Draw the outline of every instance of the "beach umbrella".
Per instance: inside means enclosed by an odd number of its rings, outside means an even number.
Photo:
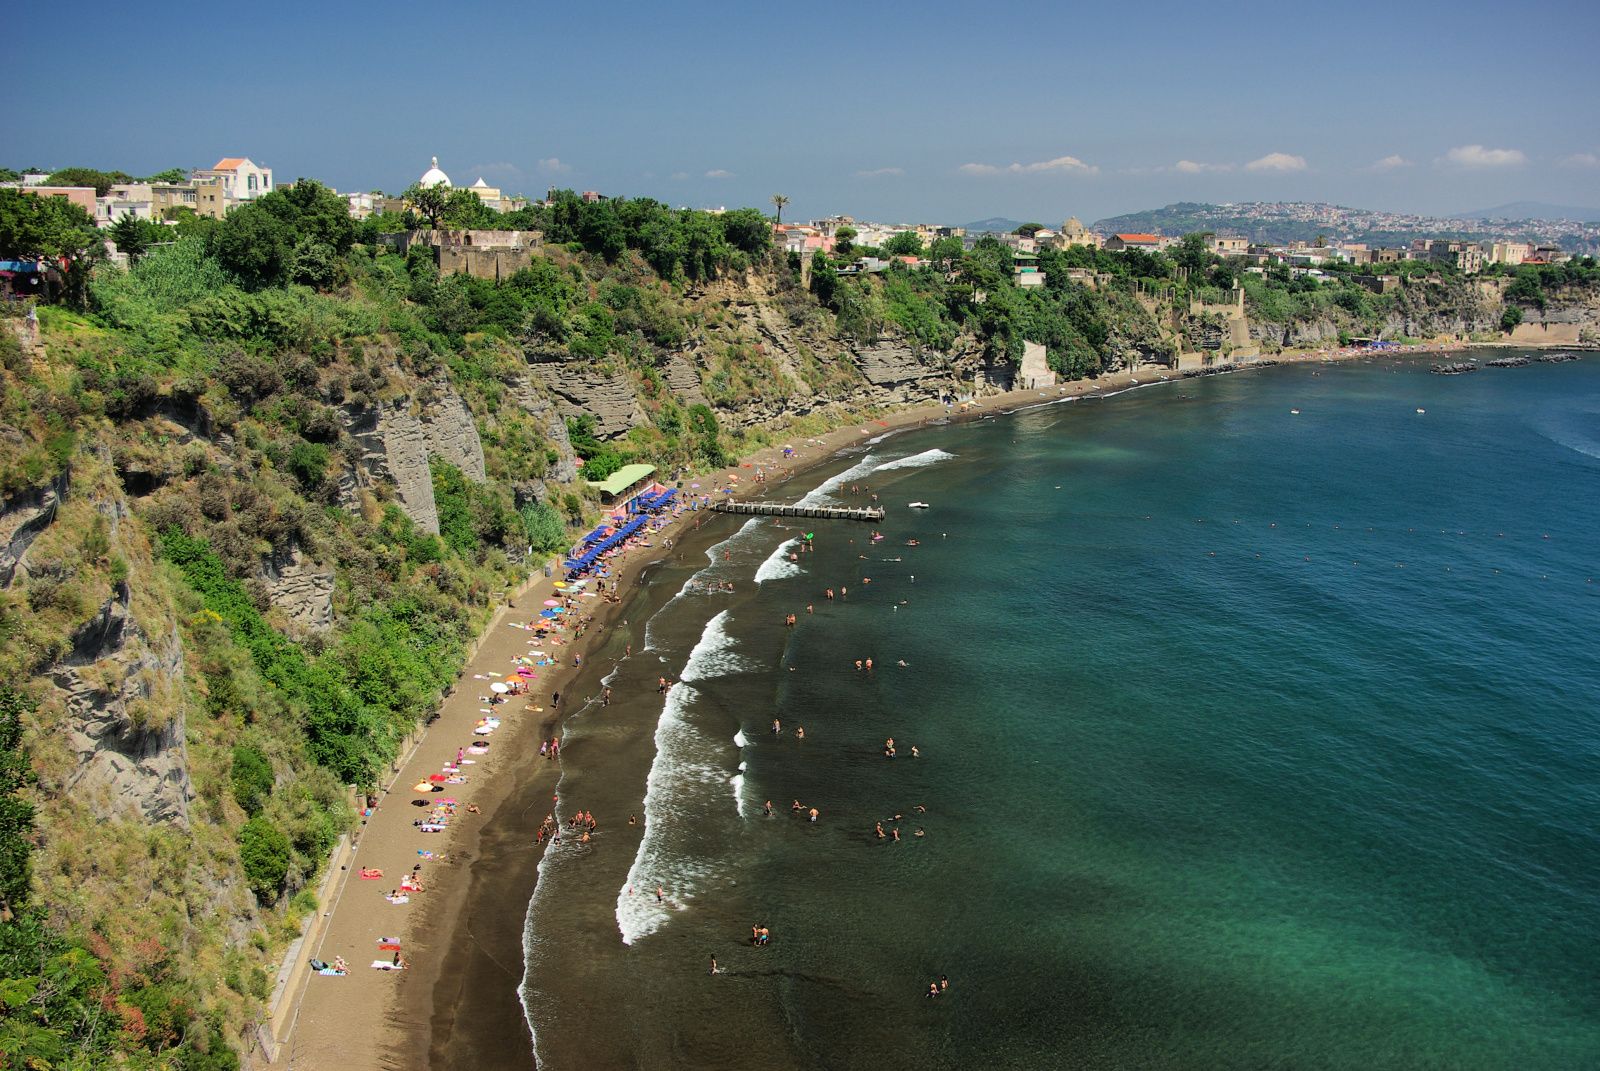
[[[563,590],[567,588],[567,583],[557,581],[552,586],[559,590]]]
[[[543,601],[543,605],[546,607],[555,607],[561,605],[558,600],[551,599]]]
[[[431,793],[433,790],[432,785],[425,781],[419,783],[413,787],[413,791],[419,793]]]
[[[491,691],[497,694],[506,694],[509,690],[509,686],[503,682],[497,681],[490,685]]]
[[[444,774],[435,774],[429,776],[429,781],[435,783],[444,783],[447,779]]]

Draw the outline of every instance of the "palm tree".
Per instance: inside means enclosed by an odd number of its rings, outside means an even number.
[[[781,225],[781,214],[784,207],[788,204],[790,200],[787,196],[780,194],[774,194],[771,199],[771,203],[775,206],[777,215],[776,218],[775,226]]]

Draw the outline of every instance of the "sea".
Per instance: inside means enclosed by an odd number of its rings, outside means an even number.
[[[521,994],[541,1068],[1229,1068],[1580,1069],[1600,1064],[1600,363],[1595,357],[1440,377],[1420,358],[1284,366],[1144,385],[1116,395],[867,438],[790,488],[790,501],[886,507],[882,524],[706,516],[693,551],[650,571],[634,597],[610,707],[591,702],[567,721],[557,817],[588,806],[602,821],[590,845],[564,843],[546,854],[527,917]]]

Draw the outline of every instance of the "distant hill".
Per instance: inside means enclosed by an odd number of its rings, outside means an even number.
[[[1149,232],[1177,236],[1201,230],[1242,237],[1258,243],[1273,244],[1324,237],[1385,246],[1402,245],[1420,237],[1489,241],[1509,239],[1551,242],[1578,254],[1600,252],[1600,213],[1527,202],[1507,205],[1481,213],[1446,218],[1348,207],[1316,202],[1255,202],[1220,205],[1180,201],[1160,208],[1100,219],[1091,226],[1100,234]],[[1533,208],[1545,212],[1544,217],[1512,215]],[[1565,217],[1549,218],[1556,212],[1570,213]]]
[[[1490,208],[1461,213],[1461,218],[1474,219],[1518,220],[1568,220],[1586,222],[1600,222],[1600,209],[1557,205],[1532,201],[1518,201]]]
[[[967,223],[962,225],[968,233],[989,231],[1003,233],[1009,233],[1022,226],[1027,221],[1011,219],[1002,217],[992,217],[987,219]]]

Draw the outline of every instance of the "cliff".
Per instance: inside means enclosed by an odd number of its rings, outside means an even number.
[[[1068,259],[1046,260],[1051,283],[1029,294],[1012,287],[1009,254],[985,248],[967,262],[851,280],[771,254],[766,220],[673,213],[646,205],[654,221],[599,249],[559,236],[504,284],[438,273],[435,264],[328,236],[340,267],[319,288],[230,273],[205,241],[186,237],[127,272],[97,276],[88,310],[44,309],[38,340],[6,322],[0,344],[0,686],[30,697],[22,742],[37,783],[24,790],[37,809],[32,890],[51,927],[81,943],[112,980],[96,1000],[128,1024],[180,1007],[238,1048],[245,1045],[279,953],[315,903],[308,892],[335,839],[356,820],[350,806],[450,685],[494,594],[563,548],[599,511],[579,464],[648,460],[664,471],[705,469],[754,442],[888,408],[1012,386],[1026,341],[1044,344],[1050,368],[1069,377],[1170,357],[1184,333],[1201,329],[1168,284],[1109,278],[1090,287],[1070,281]],[[1586,284],[1517,293],[1460,280],[1420,281],[1370,301],[1350,291],[1252,291],[1248,336],[1272,350],[1356,334],[1471,335],[1498,332],[1512,304],[1524,311],[1523,330],[1591,337],[1600,329],[1600,287]],[[153,1058],[194,1042],[184,1031],[149,1031],[126,1043]],[[687,265],[650,237],[668,225],[685,227],[702,252]]]

